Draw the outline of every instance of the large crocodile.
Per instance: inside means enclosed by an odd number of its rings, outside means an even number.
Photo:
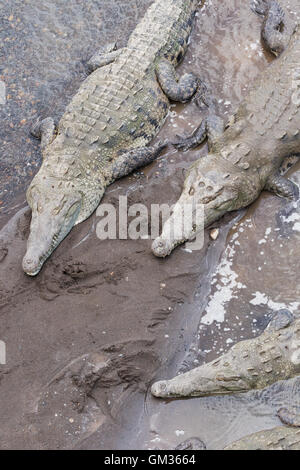
[[[127,46],[119,50],[112,45],[101,51],[90,60],[90,67],[94,70],[84,82],[64,113],[56,130],[51,117],[38,122],[33,131],[36,136],[41,138],[43,164],[27,190],[27,200],[32,210],[32,219],[26,254],[23,261],[23,270],[30,275],[37,275],[45,261],[75,225],[88,218],[97,207],[107,186],[115,180],[148,163],[158,156],[164,145],[147,146],[162,126],[169,110],[169,98],[176,101],[185,102],[193,96],[198,87],[198,79],[192,74],[185,74],[179,81],[174,69],[185,53],[199,0],[155,0],[129,38]]]
[[[226,394],[236,392],[245,392],[255,389],[262,389],[278,381],[288,379],[300,375],[300,319],[294,320],[293,316],[288,310],[281,310],[274,317],[269,324],[267,329],[259,336],[255,338],[239,342],[226,353],[210,363],[204,364],[170,380],[157,382],[152,385],[151,392],[155,397],[171,397],[200,396]],[[292,423],[293,411],[287,412],[280,409],[280,416],[283,421]]]
[[[250,391],[254,389],[262,389],[278,381],[292,378],[300,374],[300,319],[295,320],[293,315],[287,310],[280,310],[273,317],[264,333],[256,338],[239,342],[226,353],[212,362],[203,365],[170,380],[157,382],[152,385],[151,391],[154,396],[163,398],[176,397],[216,395]],[[290,450],[294,449],[300,450],[300,411],[299,407],[289,404],[277,410],[277,415],[285,426],[280,426],[247,436],[227,446],[224,450],[252,450],[265,449]],[[182,448],[187,449],[189,445],[197,445],[198,439],[194,437],[193,442],[182,443]]]
[[[300,429],[284,426],[279,426],[274,428],[261,431],[245,437],[225,447],[225,450],[300,450]]]
[[[288,408],[283,408],[278,411],[278,415],[281,420],[286,426],[280,426],[254,433],[245,437],[226,446],[224,450],[300,450],[300,412],[299,407],[286,407]],[[196,438],[194,442],[198,442]]]
[[[286,426],[277,426],[277,427],[257,432],[246,436],[226,446],[223,450],[300,450],[300,429],[298,428]],[[176,450],[206,450],[205,444],[198,438],[192,438],[183,442],[174,449]]]
[[[196,147],[208,137],[210,153],[194,163],[187,174],[182,193],[169,218],[164,224],[161,236],[154,240],[152,247],[153,252],[156,256],[165,257],[178,245],[194,238],[199,231],[221,217],[227,212],[236,210],[247,206],[257,199],[262,190],[268,190],[280,196],[292,198],[297,196],[299,192],[297,186],[279,173],[280,168],[287,156],[300,154],[300,102],[298,89],[300,77],[300,28],[286,18],[284,12],[278,3],[272,0],[258,0],[253,5],[253,9],[264,17],[262,36],[267,48],[279,56],[259,77],[224,129],[223,121],[216,113],[217,101],[211,96],[204,84],[199,89],[199,95],[208,107],[209,111],[208,117],[203,120],[192,136],[182,139],[175,144],[177,148],[185,150]],[[193,213],[188,226],[184,225],[185,219],[182,215],[186,206],[193,207]],[[203,208],[203,216],[196,215],[198,207]]]

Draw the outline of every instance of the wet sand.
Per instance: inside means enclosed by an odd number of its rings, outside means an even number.
[[[298,403],[298,383],[283,384],[263,393],[237,397],[160,401],[149,396],[149,386],[155,379],[172,376],[177,372],[210,360],[237,341],[261,333],[274,310],[283,306],[299,311],[299,286],[297,282],[299,251],[299,206],[265,193],[249,210],[228,215],[217,224],[221,233],[215,242],[206,231],[204,249],[190,253],[180,246],[166,261],[152,257],[150,240],[98,240],[95,229],[99,218],[95,215],[75,228],[54,253],[36,278],[30,279],[20,270],[30,223],[30,213],[24,202],[24,190],[31,176],[27,171],[27,158],[34,163],[30,171],[35,172],[39,164],[38,143],[28,135],[30,119],[39,114],[60,116],[66,104],[86,75],[85,61],[94,50],[117,37],[122,44],[151,0],[134,1],[129,13],[126,1],[69,2],[67,11],[59,0],[52,0],[44,12],[32,3],[14,1],[18,15],[6,11],[7,29],[20,16],[23,30],[16,21],[15,35],[23,38],[23,56],[11,45],[3,78],[11,89],[10,75],[15,80],[18,60],[30,84],[19,108],[15,94],[8,101],[9,107],[0,109],[2,122],[1,139],[7,142],[1,149],[1,187],[4,191],[0,238],[0,338],[7,344],[7,365],[0,365],[0,448],[67,449],[172,448],[187,437],[198,436],[212,449],[220,448],[243,435],[278,424],[276,405],[287,400]],[[180,70],[193,70],[210,83],[220,99],[220,113],[230,113],[255,77],[270,61],[260,43],[260,19],[250,12],[243,0],[229,0],[225,2],[208,1],[199,13],[190,48]],[[130,204],[142,202],[149,208],[152,203],[175,202],[180,194],[185,167],[208,150],[205,146],[195,151],[179,154],[171,148],[151,166],[112,185],[102,201],[118,206],[118,197],[127,195]],[[159,138],[173,139],[175,133],[190,133],[202,118],[194,103],[183,106],[174,106]],[[27,122],[15,128],[10,127],[11,118],[18,122],[22,111]],[[292,170],[293,179],[299,183],[299,166]],[[29,21],[31,34],[23,35]],[[17,89],[22,91],[21,78],[17,83]],[[114,13],[115,23],[107,21]],[[32,86],[36,78],[42,85]],[[31,53],[37,39],[39,46]]]

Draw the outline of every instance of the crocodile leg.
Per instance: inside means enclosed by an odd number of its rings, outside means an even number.
[[[39,120],[32,126],[31,130],[31,134],[35,137],[41,139],[41,148],[42,150],[53,141],[56,135],[56,127],[53,118],[48,117],[50,118],[45,118],[43,121]]]
[[[102,67],[111,63],[119,56],[122,50],[123,49],[117,49],[117,47],[116,43],[112,43],[102,48],[91,57],[87,64],[90,71],[92,72],[96,70],[98,68]]]
[[[198,87],[199,81],[195,75],[191,73],[185,74],[179,79],[176,73],[175,67],[168,60],[164,59],[159,62],[156,67],[156,73],[158,81],[162,89],[168,98],[174,101],[182,102],[186,102],[191,99],[196,92]]]
[[[203,143],[205,139],[206,139],[208,134],[207,129],[207,122],[205,118],[201,123],[199,127],[193,132],[191,136],[187,137],[183,137],[179,135],[175,135],[178,139],[178,141],[173,143],[174,146],[179,150],[186,151],[190,149],[192,149]]]
[[[288,310],[286,309],[281,309],[272,318],[267,326],[267,330],[271,330],[276,331],[283,329],[287,327],[293,323],[295,319],[294,315]]]
[[[178,451],[187,450],[206,450],[206,446],[203,441],[196,437],[192,437],[192,438],[187,439],[178,445],[176,446],[175,450],[180,450]]]
[[[278,410],[277,415],[284,424],[295,427],[300,427],[300,410],[299,406],[290,406],[288,405],[287,407],[283,407]]]
[[[297,185],[288,179],[278,174],[276,174],[269,177],[265,185],[265,189],[276,194],[281,197],[293,198],[297,199],[299,195],[299,190]]]
[[[278,2],[274,0],[254,0],[252,3],[252,10],[264,17],[264,21],[262,31],[262,39],[267,49],[273,54],[278,55],[285,49],[290,39],[293,30],[287,24],[284,11]]]
[[[222,118],[217,115],[217,105],[216,101],[212,96],[205,84],[202,82],[197,91],[195,98],[197,104],[199,107],[201,102],[207,106],[209,113],[207,117],[203,119],[201,123],[191,136],[185,137],[178,136],[178,141],[173,144],[178,150],[186,151],[196,147],[203,143],[206,138],[208,139],[208,146],[210,150],[214,143],[224,130],[224,122]]]
[[[136,169],[140,167],[146,166],[159,156],[163,149],[167,146],[167,142],[160,142],[156,145],[151,147],[142,147],[131,150],[127,152],[122,153],[119,157],[114,163],[112,171],[112,179],[113,181],[127,175]]]

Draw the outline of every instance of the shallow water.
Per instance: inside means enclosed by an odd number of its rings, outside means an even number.
[[[299,313],[300,293],[298,279],[300,206],[265,193],[250,209],[228,216],[215,226],[221,227],[217,242],[206,241],[203,253],[195,256],[198,266],[193,265],[184,247],[177,248],[175,258],[181,263],[179,271],[170,272],[174,258],[160,262],[158,272],[168,283],[163,300],[178,303],[167,331],[161,329],[167,314],[152,301],[158,311],[147,328],[156,339],[164,334],[162,350],[156,351],[163,365],[155,374],[156,378],[168,378],[179,372],[213,359],[237,341],[259,334],[265,327],[274,311],[284,306]],[[85,61],[99,47],[116,39],[121,46],[151,0],[130,0],[130,11],[127,0],[70,1],[50,0],[41,4],[38,0],[5,2],[0,0],[3,44],[0,77],[6,84],[7,102],[0,106],[1,209],[10,215],[24,205],[24,189],[40,164],[38,143],[29,136],[30,122],[39,115],[59,117],[86,74]],[[276,409],[283,403],[299,401],[299,382],[294,380],[283,384],[277,384],[265,391],[236,396],[185,400],[159,401],[144,393],[133,393],[126,402],[126,410],[120,414],[123,425],[110,441],[115,448],[171,448],[189,437],[200,437],[210,449],[217,449],[249,433],[277,425]],[[223,115],[230,114],[257,75],[273,59],[264,51],[260,41],[261,20],[249,10],[248,0],[207,0],[199,12],[188,52],[179,73],[192,70],[209,83],[219,100],[219,112]],[[168,196],[174,203],[180,192],[184,170],[197,158],[208,151],[204,144],[199,150],[179,154],[171,149],[145,171],[146,178],[121,180],[107,190],[107,198],[114,201],[114,195],[125,194],[134,199],[163,203],[159,198]],[[189,133],[200,123],[201,111],[192,103],[185,105],[172,105],[172,111],[159,137],[173,139],[176,133]],[[62,295],[64,286],[58,286],[55,276],[60,268],[50,263],[41,277],[31,283],[20,276],[20,286],[14,287],[14,297],[31,288],[53,296]],[[69,240],[75,255],[94,238],[95,216],[85,226],[82,234]],[[101,300],[108,310],[120,291],[110,293],[111,286],[101,293],[107,301]],[[180,276],[191,279],[191,293],[181,292]],[[57,369],[70,357],[63,348],[57,354]],[[88,296],[93,287],[82,286],[85,296],[84,308],[95,300]],[[33,294],[24,316],[32,306],[34,316],[40,307]],[[56,328],[49,318],[38,317],[42,327]],[[291,171],[293,181],[300,183],[300,164]],[[67,303],[51,303],[59,322],[58,308],[66,308]],[[299,1],[287,1],[292,17]],[[0,290],[8,296],[12,296],[8,282]],[[25,237],[17,245],[21,256]],[[99,322],[92,319],[93,329],[100,328]],[[82,445],[96,447],[100,444],[96,441]],[[147,263],[144,270],[137,271],[138,275],[146,274]],[[186,266],[194,268],[194,272],[185,272]],[[80,355],[90,346],[83,344]],[[124,287],[123,297],[127,299],[127,291]],[[26,324],[21,320],[22,327],[26,332]],[[164,188],[166,180],[171,188]]]

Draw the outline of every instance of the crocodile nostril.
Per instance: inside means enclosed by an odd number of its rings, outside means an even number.
[[[27,266],[32,266],[34,264],[33,260],[29,258],[30,259],[24,259],[23,264]]]
[[[28,274],[29,274],[34,271],[35,271],[36,266],[36,262],[35,260],[31,258],[26,258],[26,256],[23,260],[22,267],[23,265],[23,270]]]
[[[152,245],[152,250],[155,255],[159,257],[163,257],[169,254],[168,244],[166,240],[159,239],[155,239]]]

